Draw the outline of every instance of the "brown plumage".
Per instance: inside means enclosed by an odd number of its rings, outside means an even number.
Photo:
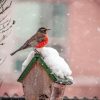
[[[32,47],[37,48],[41,48],[45,46],[48,42],[47,30],[50,30],[43,27],[42,27],[40,28],[39,28],[35,35],[34,35],[29,39],[18,49],[12,53],[11,52],[11,56],[15,54],[17,52],[24,49]]]

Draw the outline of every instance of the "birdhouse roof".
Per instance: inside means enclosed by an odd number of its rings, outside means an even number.
[[[18,82],[22,82],[26,76],[27,76],[31,69],[32,69],[33,65],[34,64],[38,61],[47,73],[48,75],[54,82],[62,84],[71,85],[73,83],[71,79],[70,81],[70,79],[65,77],[65,79],[63,79],[59,77],[54,73],[52,71],[50,68],[45,62],[43,58],[40,54],[35,54],[34,56],[28,65],[24,70],[18,79]]]

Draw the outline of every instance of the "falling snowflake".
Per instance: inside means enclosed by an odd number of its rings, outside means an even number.
[[[62,52],[65,50],[61,49],[61,53]]]
[[[70,13],[65,14],[68,16],[70,16]]]
[[[97,62],[100,64],[100,58]]]
[[[100,32],[100,27],[97,27],[97,31]]]
[[[88,18],[89,21],[92,21],[92,18]]]

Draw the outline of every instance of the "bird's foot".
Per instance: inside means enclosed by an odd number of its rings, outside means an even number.
[[[40,54],[40,52],[36,49],[33,50],[38,54]]]
[[[44,60],[44,58],[40,52],[36,49],[33,50],[37,53],[35,54],[39,54]]]
[[[40,52],[36,49],[34,49],[35,53],[41,55],[42,56]]]

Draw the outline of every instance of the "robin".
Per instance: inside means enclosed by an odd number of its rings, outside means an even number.
[[[41,48],[45,46],[48,42],[48,38],[47,31],[51,29],[44,28],[46,27],[42,27],[40,28],[39,28],[35,35],[34,35],[29,39],[18,49],[9,55],[11,55],[11,56],[15,54],[17,52],[27,48],[34,47],[35,52],[39,52],[35,49],[37,48]]]

